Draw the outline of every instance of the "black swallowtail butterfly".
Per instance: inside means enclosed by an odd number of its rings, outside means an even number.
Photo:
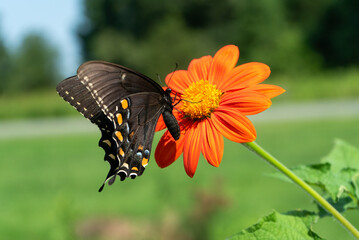
[[[81,65],[77,71],[77,75],[68,78],[59,83],[56,89],[59,94],[64,100],[68,102],[93,123],[98,126],[102,134],[99,144],[105,151],[105,155],[104,159],[110,163],[110,169],[104,183],[98,191],[102,191],[105,183],[108,182],[110,186],[115,180],[118,174],[122,182],[128,177],[134,178],[142,175],[149,160],[153,138],[157,121],[161,114],[168,129],[176,141],[180,136],[180,129],[177,121],[172,113],[173,107],[173,102],[170,94],[172,89],[163,90],[161,86],[148,77],[135,71],[125,67],[111,63],[100,61],[90,61]]]

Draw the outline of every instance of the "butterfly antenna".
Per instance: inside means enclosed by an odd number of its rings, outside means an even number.
[[[178,63],[176,63],[175,66],[174,70],[171,75],[167,85],[168,86],[175,72],[177,71],[178,67]]]
[[[158,81],[159,81],[161,85],[165,85],[165,84],[162,80],[159,74],[157,72],[156,75],[158,79]]]

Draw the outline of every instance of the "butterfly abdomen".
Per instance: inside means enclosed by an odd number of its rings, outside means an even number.
[[[177,120],[174,115],[170,111],[166,110],[165,110],[162,114],[164,121],[168,129],[168,130],[172,136],[175,140],[178,140],[180,136],[180,129]]]

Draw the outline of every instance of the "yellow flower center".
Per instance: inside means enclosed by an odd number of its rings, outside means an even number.
[[[219,106],[220,99],[222,95],[221,91],[217,89],[216,85],[211,84],[206,80],[201,80],[191,84],[184,92],[182,96],[183,102],[181,109],[185,116],[194,119],[201,119],[210,117],[211,113]]]

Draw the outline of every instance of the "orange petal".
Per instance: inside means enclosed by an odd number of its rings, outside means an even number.
[[[234,68],[226,77],[226,81],[222,81],[216,86],[223,92],[235,89],[239,89],[254,85],[262,82],[267,79],[270,74],[270,68],[266,64],[254,62],[243,64]]]
[[[197,167],[200,154],[201,150],[201,130],[198,126],[198,124],[194,123],[191,128],[188,129],[185,136],[183,151],[184,168],[188,176],[192,178],[194,175]]]
[[[222,135],[217,131],[213,125],[212,121],[210,119],[206,121],[202,121],[202,132],[203,136],[202,147],[202,153],[206,160],[213,166],[217,167],[219,166],[222,159],[224,147],[224,143]]]
[[[240,143],[245,142],[251,142],[255,140],[256,136],[256,132],[254,127],[248,118],[235,109],[219,106],[211,116],[211,120],[212,120],[215,127],[223,136],[232,141]]]
[[[205,57],[200,57],[202,58],[192,60],[188,68],[188,74],[191,81],[194,82],[201,80],[207,80],[208,78],[208,74],[210,66],[211,66],[212,58],[211,56],[203,56]]]
[[[223,47],[215,54],[209,71],[208,78],[209,82],[217,85],[217,87],[219,83],[224,80],[225,75],[233,69],[237,62],[239,57],[239,51],[237,46],[232,45],[228,45]]]
[[[264,95],[254,91],[249,91],[247,90],[243,90],[226,92],[221,96],[220,106],[226,107],[233,108],[239,111],[245,115],[252,115],[257,114],[265,110],[271,106],[271,100]]]
[[[159,131],[160,131],[166,128],[166,126],[164,122],[163,117],[161,114],[160,116],[157,123],[155,130],[156,132]]]
[[[187,89],[191,82],[189,78],[186,70],[175,70],[177,71],[168,74],[165,79],[167,86],[176,92],[181,93],[183,93],[184,90]]]
[[[176,160],[177,160],[182,153],[183,151],[184,139],[185,139],[184,135],[181,135],[181,136],[176,142],[171,135],[168,130],[167,130],[162,137],[159,142],[156,149],[155,154],[155,159],[159,167],[162,168],[166,167],[170,165]]]
[[[272,98],[277,96],[285,92],[285,90],[284,89],[280,87],[275,85],[263,84],[256,84],[258,85],[254,85],[246,89],[251,90],[252,90],[264,95],[269,98]]]

